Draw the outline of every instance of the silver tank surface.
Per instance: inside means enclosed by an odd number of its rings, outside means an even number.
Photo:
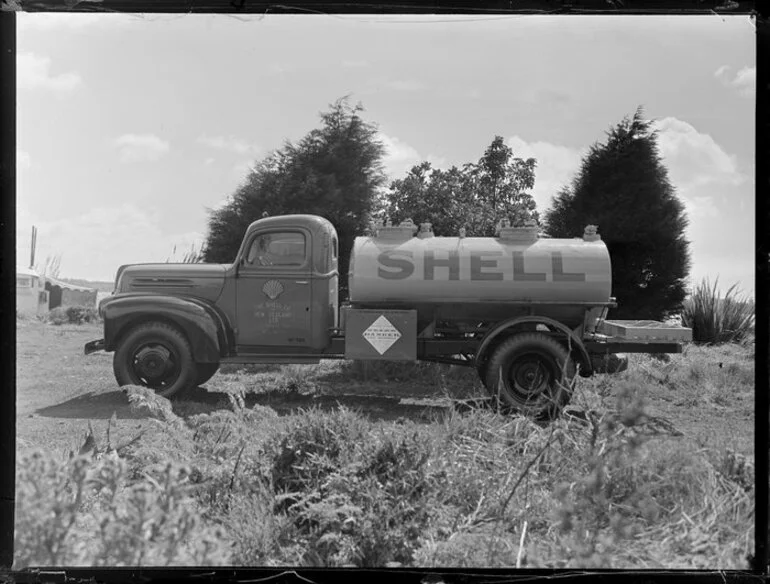
[[[441,303],[570,302],[589,303],[607,303],[611,295],[611,266],[608,250],[602,240],[566,239],[535,239],[531,241],[518,241],[501,238],[451,237],[380,237],[356,237],[352,252],[349,283],[351,302],[358,303],[418,302]]]

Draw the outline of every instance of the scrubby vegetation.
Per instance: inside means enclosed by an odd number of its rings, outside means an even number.
[[[326,412],[316,408],[281,418],[271,408],[245,406],[244,397],[236,391],[227,393],[227,403],[213,413],[178,416],[168,401],[143,388],[128,389],[133,409],[153,418],[154,430],[120,446],[99,443],[92,433],[79,454],[65,460],[36,452],[19,461],[16,566],[61,564],[120,565],[228,564],[314,566],[494,566],[640,568],[744,568],[753,546],[753,466],[750,459],[725,448],[710,448],[683,441],[676,428],[647,410],[642,383],[696,383],[692,376],[702,365],[696,349],[688,366],[651,368],[652,358],[639,356],[640,373],[624,377],[610,387],[605,377],[590,381],[575,397],[577,409],[549,426],[479,408],[463,414],[451,410],[427,423],[377,421],[344,407]]]
[[[755,305],[754,301],[740,294],[735,284],[729,288],[723,297],[719,297],[718,286],[718,278],[712,286],[708,279],[704,279],[685,302],[682,317],[683,325],[693,329],[693,340],[697,343],[712,343],[716,344],[734,342],[740,343],[753,339],[755,318]]]
[[[484,408],[482,391],[474,370],[431,364],[324,362],[317,365],[226,365],[202,388],[171,403],[142,388],[129,389],[130,402],[114,386],[109,357],[69,360],[101,329],[99,324],[51,327],[33,319],[19,328],[18,396],[25,408],[19,425],[15,567],[55,565],[226,565],[487,567],[508,566],[559,568],[745,568],[754,546],[754,352],[751,343],[687,344],[682,355],[631,355],[628,372],[579,380],[572,403],[558,421],[546,426]],[[120,419],[97,421],[111,415],[117,407]],[[85,416],[94,416],[85,438]],[[67,376],[50,383],[65,368]]]
[[[78,306],[69,306],[67,307],[57,307],[51,310],[43,317],[45,321],[55,325],[70,324],[81,324],[99,321],[98,311],[94,307]]]

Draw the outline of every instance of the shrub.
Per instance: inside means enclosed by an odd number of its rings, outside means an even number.
[[[434,531],[437,516],[441,516],[441,506],[437,496],[442,484],[441,475],[430,468],[429,462],[433,453],[430,441],[422,431],[414,428],[369,434],[368,440],[350,440],[358,434],[358,420],[348,417],[336,419],[337,427],[327,434],[325,429],[305,436],[317,436],[322,442],[310,452],[305,441],[298,446],[303,458],[294,460],[293,468],[302,471],[301,478],[306,488],[287,495],[282,494],[281,481],[275,484],[277,499],[284,503],[280,506],[293,521],[294,531],[286,541],[301,543],[301,563],[326,566],[354,565],[360,567],[377,567],[392,563],[411,564],[423,537]],[[339,423],[351,423],[347,430]],[[339,439],[331,438],[336,433]]]
[[[338,465],[347,463],[353,459],[358,446],[367,442],[370,437],[370,424],[361,416],[343,407],[329,414],[316,410],[312,410],[297,417],[281,436],[272,470],[273,482],[277,491],[298,492],[315,489]]]
[[[48,322],[55,325],[61,325],[69,322],[65,307],[56,307],[48,312],[47,319]]]
[[[718,278],[712,287],[707,279],[703,279],[690,298],[685,301],[682,317],[683,325],[693,329],[693,341],[697,343],[706,343],[717,344],[731,342],[745,342],[753,336],[755,317],[755,305],[754,301],[739,295],[736,284],[730,287],[723,298],[719,297],[717,289]]]
[[[219,564],[227,561],[227,550],[222,531],[207,525],[201,520],[194,500],[190,497],[189,473],[186,467],[170,463],[148,468],[139,480],[133,481],[129,478],[126,463],[116,456],[106,456],[98,460],[81,455],[62,462],[52,456],[37,452],[20,459],[18,468],[15,543],[15,569],[33,565],[152,565]]]
[[[70,324],[80,324],[94,322],[99,320],[98,312],[95,308],[82,306],[76,306],[62,307],[61,306],[53,309],[48,312],[47,317],[48,322],[55,325]]]

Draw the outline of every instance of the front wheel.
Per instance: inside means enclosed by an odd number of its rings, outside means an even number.
[[[574,364],[565,348],[558,342],[549,336],[539,333],[521,333],[513,336],[504,341],[493,352],[487,364],[484,379],[486,388],[502,405],[511,407],[525,415],[537,420],[554,420],[569,402],[571,395],[572,382],[576,372]]]
[[[153,389],[158,395],[168,398],[187,388],[194,386],[199,374],[188,342],[185,336],[175,328],[164,323],[150,322],[139,325],[127,333],[115,352],[113,362],[114,373],[119,386],[138,385]]]

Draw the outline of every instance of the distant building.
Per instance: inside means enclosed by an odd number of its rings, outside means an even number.
[[[45,278],[39,274],[32,268],[17,268],[16,275],[16,300],[17,312],[30,316],[41,315],[46,313],[49,309],[49,293],[45,288]]]
[[[46,279],[45,287],[49,294],[49,309],[53,309],[58,307],[81,306],[92,308],[96,308],[97,298],[97,290],[90,288],[78,286],[57,280],[50,277]]]

